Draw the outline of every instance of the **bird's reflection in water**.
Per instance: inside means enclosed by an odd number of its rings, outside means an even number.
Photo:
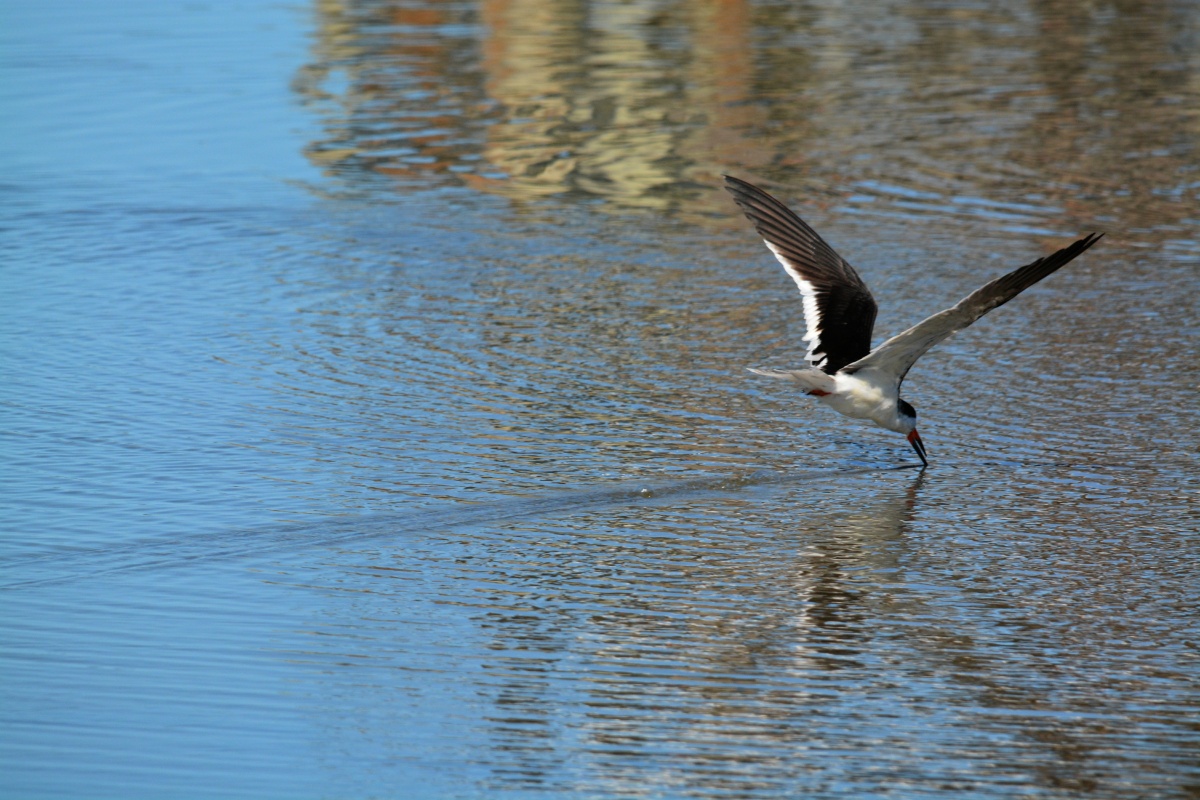
[[[494,565],[489,605],[476,619],[489,635],[491,652],[483,666],[480,690],[491,702],[489,772],[497,789],[588,782],[587,774],[605,776],[595,790],[618,794],[636,791],[647,768],[668,769],[671,759],[685,758],[702,768],[688,772],[689,787],[703,795],[721,788],[755,795],[783,789],[797,780],[786,760],[795,747],[822,747],[824,734],[814,723],[829,703],[839,703],[840,671],[862,672],[878,618],[889,613],[909,549],[904,536],[926,479],[918,472],[901,489],[898,475],[856,477],[858,495],[872,498],[853,507],[796,507],[790,492],[785,506],[759,496],[712,497],[683,505],[626,511],[571,520],[566,541],[542,540]],[[774,518],[774,534],[747,536],[744,530],[769,530],[767,518]],[[697,518],[707,517],[706,536],[696,537]],[[779,761],[777,772],[763,773],[761,763]],[[562,769],[567,754],[582,773]]]
[[[867,607],[895,603],[894,587],[901,583],[896,577],[902,569],[904,551],[903,532],[914,511],[918,494],[926,479],[925,471],[920,471],[903,493],[881,498],[833,521],[834,526],[826,536],[816,539],[803,551],[793,584],[798,596],[806,600],[795,621],[796,630],[802,633],[794,647],[796,667],[832,670],[864,666],[856,659],[864,640],[872,635],[868,621],[881,617],[880,609]]]

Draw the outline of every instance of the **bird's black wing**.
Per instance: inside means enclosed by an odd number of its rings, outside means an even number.
[[[1103,233],[1093,233],[1067,247],[994,280],[975,291],[951,308],[934,315],[883,343],[868,355],[853,363],[847,371],[855,372],[870,368],[881,370],[894,376],[901,382],[908,370],[926,351],[952,334],[970,325],[991,310],[1003,304],[1064,266],[1092,246],[1102,237]]]
[[[853,267],[836,253],[817,233],[782,203],[763,190],[737,178],[725,176],[726,187],[771,250],[800,289],[807,329],[804,339],[810,344],[806,358],[816,367],[831,375],[869,353],[877,306],[867,287]]]

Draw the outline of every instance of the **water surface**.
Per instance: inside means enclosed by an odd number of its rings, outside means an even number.
[[[1193,797],[1200,789],[1200,690],[1197,323],[1200,69],[1197,4],[873,4],[737,2],[377,2],[219,6],[124,2],[101,8],[66,1],[7,8],[0,45],[3,121],[3,489],[0,788],[11,797]],[[790,201],[864,276],[881,302],[877,341],[953,302],[988,279],[1098,229],[1109,235],[1079,261],[926,356],[905,381],[933,461],[921,472],[901,437],[842,418],[743,368],[795,365],[803,351],[799,296],[718,185],[725,171],[756,181]]]

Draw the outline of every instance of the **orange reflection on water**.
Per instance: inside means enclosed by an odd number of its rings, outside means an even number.
[[[569,193],[606,199],[619,206],[728,215],[728,203],[715,189],[725,171],[751,177],[815,205],[830,197],[864,211],[990,217],[1019,231],[1050,237],[1096,227],[1131,230],[1190,224],[1198,198],[1197,114],[1200,103],[1200,68],[1185,53],[1195,27],[1178,4],[1127,3],[1104,11],[1048,0],[1022,16],[1001,2],[946,11],[915,4],[774,3],[733,0],[609,2],[605,0],[481,0],[477,2],[318,1],[314,60],[297,75],[296,90],[323,115],[324,134],[306,150],[311,160],[354,183],[384,175],[403,186],[460,185],[519,199]],[[1003,210],[988,203],[1025,204]]]

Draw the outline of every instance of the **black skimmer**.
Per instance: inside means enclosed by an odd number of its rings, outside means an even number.
[[[838,255],[817,233],[777,199],[753,184],[725,175],[725,186],[800,290],[807,329],[809,367],[792,370],[751,369],[757,374],[795,381],[812,396],[846,416],[867,419],[888,430],[904,434],[924,465],[928,466],[926,450],[916,428],[916,410],[899,396],[901,384],[908,370],[927,350],[1069,263],[1104,236],[1096,232],[1052,254],[987,283],[950,308],[932,316],[871,350],[871,339],[878,306],[854,267]]]

